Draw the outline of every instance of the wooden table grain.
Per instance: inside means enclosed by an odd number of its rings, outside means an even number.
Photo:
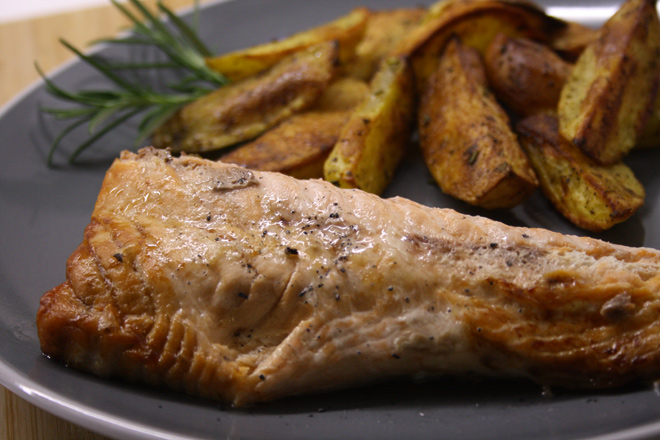
[[[0,106],[4,106],[19,95],[23,90],[40,79],[33,64],[37,62],[44,71],[48,72],[72,58],[72,54],[58,42],[62,37],[77,47],[86,47],[87,43],[101,37],[115,36],[129,24],[108,2],[107,6],[98,7],[43,17],[0,24]],[[0,385],[0,440],[101,440],[106,438],[61,419],[34,406]],[[164,0],[163,3],[175,10],[193,6],[193,0]],[[154,5],[154,0],[142,0],[147,5]]]

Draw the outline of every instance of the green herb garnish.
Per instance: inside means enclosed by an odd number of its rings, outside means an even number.
[[[135,14],[115,0],[110,1],[133,25],[132,33],[125,37],[98,40],[103,43],[154,47],[167,58],[165,62],[113,62],[94,55],[86,55],[64,40],[60,42],[74,53],[83,61],[98,71],[113,84],[112,88],[68,92],[57,86],[36,66],[46,85],[46,90],[55,97],[76,104],[75,108],[44,108],[43,110],[60,119],[70,119],[74,120],[54,140],[47,158],[48,164],[52,165],[53,155],[63,138],[79,126],[87,124],[89,129],[89,138],[77,147],[68,160],[72,162],[85,150],[104,135],[135,115],[145,112],[138,126],[137,145],[148,138],[156,128],[171,117],[178,109],[215,89],[228,83],[226,77],[206,66],[205,58],[212,54],[199,38],[197,32],[159,1],[156,6],[170,23],[162,22],[160,14],[154,14],[138,0],[128,0],[140,14]],[[123,72],[136,72],[154,71],[154,69],[169,69],[178,72],[175,81],[157,90],[148,83],[128,78]]]

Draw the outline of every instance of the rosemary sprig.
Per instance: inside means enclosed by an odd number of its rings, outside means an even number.
[[[63,89],[47,78],[37,64],[36,68],[44,81],[48,92],[57,98],[75,104],[74,108],[46,108],[42,109],[58,118],[74,120],[54,140],[47,157],[49,167],[53,162],[53,156],[63,139],[74,130],[84,124],[88,124],[89,138],[77,147],[68,160],[73,163],[79,155],[103,136],[137,114],[144,113],[138,127],[136,144],[140,144],[152,134],[154,130],[184,105],[195,100],[214,89],[229,83],[224,76],[208,68],[204,59],[212,54],[199,38],[195,31],[158,0],[157,7],[161,14],[154,14],[138,0],[128,0],[140,14],[137,15],[116,0],[110,1],[133,25],[132,34],[122,38],[101,39],[100,42],[116,45],[140,45],[155,48],[167,58],[166,62],[112,62],[93,55],[86,55],[65,40],[60,40],[63,45],[75,54],[84,62],[102,74],[113,85],[107,89],[70,92]],[[164,90],[157,90],[146,82],[128,78],[124,73],[154,71],[158,69],[173,69],[178,73],[176,82],[167,84]],[[160,19],[163,14],[171,26]]]

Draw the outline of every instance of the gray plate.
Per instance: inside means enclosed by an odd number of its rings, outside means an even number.
[[[128,124],[103,142],[103,146],[83,156],[86,166],[45,167],[44,160],[49,144],[62,125],[40,113],[39,106],[54,104],[38,84],[15,100],[0,113],[0,135],[3,151],[0,172],[0,383],[39,407],[91,429],[116,438],[244,438],[248,439],[343,438],[460,438],[464,440],[493,437],[510,439],[649,438],[660,436],[660,399],[650,386],[584,393],[554,390],[553,396],[526,382],[486,381],[447,378],[423,383],[402,381],[327,394],[285,400],[240,411],[224,408],[216,403],[158,389],[138,387],[100,379],[70,370],[41,356],[35,326],[35,316],[41,294],[64,280],[65,261],[80,241],[107,166],[121,148],[131,148],[135,123]],[[210,5],[203,10],[202,23],[203,36],[218,53],[266,41],[344,14],[359,3],[383,9],[407,4],[405,0],[370,1],[272,0],[241,0]],[[399,194],[429,205],[451,207],[467,213],[491,216],[510,224],[543,227],[567,233],[583,233],[566,223],[539,195],[512,211],[495,213],[479,211],[442,196],[429,182],[429,177],[418,156],[411,153],[387,195]],[[656,170],[659,151],[635,152],[628,161],[648,190],[648,204],[631,219],[600,237],[621,244],[660,248],[659,175]],[[546,1],[553,11],[594,25],[614,11],[614,5],[582,0],[587,9],[574,8],[575,2]],[[66,88],[87,86],[103,81],[78,62],[65,66],[52,78]],[[103,48],[107,56],[126,56],[125,52]],[[131,53],[136,57],[151,56],[147,53]],[[64,156],[57,156],[58,163],[65,163]]]

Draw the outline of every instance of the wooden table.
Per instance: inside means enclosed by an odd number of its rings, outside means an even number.
[[[97,38],[115,35],[127,26],[127,22],[108,2],[107,6],[38,18],[0,24],[0,106],[3,106],[24,89],[39,79],[34,66],[36,60],[46,73],[72,57],[71,53],[59,43],[59,38],[63,38],[80,48],[85,47],[87,43]],[[0,386],[0,440],[98,440],[106,438],[54,416],[34,406]],[[193,0],[164,0],[165,4],[174,10],[193,5]],[[154,5],[154,0],[142,0],[147,5]]]

